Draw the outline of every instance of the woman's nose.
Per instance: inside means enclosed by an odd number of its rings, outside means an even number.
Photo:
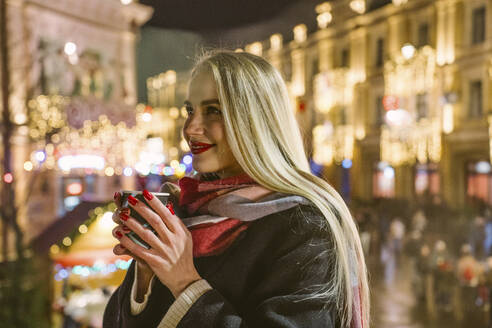
[[[188,118],[187,123],[184,128],[184,132],[188,134],[201,134],[203,133],[205,129],[204,124],[203,117],[200,113],[196,113],[194,114]]]

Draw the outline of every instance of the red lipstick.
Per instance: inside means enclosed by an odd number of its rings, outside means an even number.
[[[193,155],[194,154],[198,154],[206,151],[216,145],[214,144],[210,144],[199,142],[190,142],[190,149]]]

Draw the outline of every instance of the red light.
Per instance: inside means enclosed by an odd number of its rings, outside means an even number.
[[[4,174],[4,175],[3,179],[5,183],[9,184],[13,182],[13,175],[11,173],[8,173]]]
[[[144,113],[148,113],[152,114],[153,108],[151,106],[147,105],[144,110]]]
[[[77,195],[81,194],[83,190],[82,185],[80,182],[76,182],[69,184],[66,188],[66,192],[70,195]]]
[[[387,95],[383,97],[383,106],[386,111],[394,110],[399,109],[399,101],[398,97],[390,95]]]

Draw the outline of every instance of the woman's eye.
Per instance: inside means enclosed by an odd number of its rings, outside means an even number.
[[[188,115],[191,115],[193,111],[193,107],[189,106],[185,106],[186,111]]]
[[[211,106],[210,106],[205,109],[207,109],[207,113],[210,114],[214,114],[221,115],[222,113],[218,108]]]

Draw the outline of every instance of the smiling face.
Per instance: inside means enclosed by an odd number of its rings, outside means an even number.
[[[185,104],[188,116],[183,128],[183,134],[185,139],[188,143],[193,154],[193,168],[200,173],[208,173],[215,172],[222,178],[233,176],[243,172],[233,155],[226,139],[224,124],[220,104],[218,98],[215,81],[210,71],[201,68],[193,77],[189,86],[187,100]]]

